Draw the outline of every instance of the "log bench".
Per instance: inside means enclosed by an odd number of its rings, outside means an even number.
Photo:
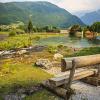
[[[78,80],[82,79],[87,78],[88,82],[87,80],[87,83],[95,81],[94,83],[94,85],[99,83],[97,82],[100,82],[100,54],[96,54],[98,55],[83,56],[79,57],[63,58],[61,62],[62,63],[62,67],[61,68],[62,72],[64,72],[64,74],[59,76],[60,77],[51,78],[48,80],[44,82],[43,81],[43,86],[47,87],[48,88],[52,91],[59,95],[59,96],[66,97],[66,96],[68,92],[70,88],[71,90],[71,84],[77,80]],[[98,65],[99,66],[95,68],[94,65]],[[93,81],[88,81],[91,80]],[[66,75],[65,73],[66,71]],[[89,76],[89,80],[88,78]]]

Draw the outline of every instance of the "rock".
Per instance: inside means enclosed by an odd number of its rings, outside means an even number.
[[[41,67],[45,69],[49,69],[53,66],[51,62],[47,59],[38,59],[35,64],[37,64],[35,65]]]
[[[54,54],[54,59],[57,59],[55,60],[63,58],[63,55],[62,55],[58,53]]]
[[[22,100],[21,96],[15,95],[16,94],[12,94],[10,95],[6,95],[4,96],[4,100]]]
[[[36,52],[40,52],[47,48],[47,46],[36,46],[32,48],[32,51]]]
[[[0,51],[0,55],[2,55],[4,52],[5,51]]]
[[[16,53],[20,55],[27,53],[27,51],[25,50],[21,50]]]

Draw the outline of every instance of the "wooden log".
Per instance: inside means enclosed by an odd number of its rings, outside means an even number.
[[[46,81],[41,84],[49,90],[53,92],[59,96],[65,98],[67,91],[66,89],[59,87],[55,87],[55,88],[50,85],[48,81]]]
[[[84,82],[95,86],[99,86],[100,84],[100,78],[94,76],[88,77],[87,77],[81,80]]]
[[[52,87],[57,87],[68,83],[69,79],[69,75],[65,76],[59,77],[49,79],[49,81]],[[86,70],[79,72],[76,73],[76,71],[73,79],[73,81],[82,79],[83,78],[93,75],[95,74],[93,73],[97,73],[97,70],[95,69],[90,69]]]
[[[100,64],[100,54],[98,54],[94,55],[84,56],[76,57],[66,58],[62,59],[62,63],[61,61],[62,65],[62,70],[63,72],[67,70],[70,70],[72,67],[72,60],[74,59],[77,64],[76,68],[86,67],[89,66],[93,65]]]

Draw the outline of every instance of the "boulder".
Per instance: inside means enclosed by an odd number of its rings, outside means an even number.
[[[35,65],[41,67],[45,69],[49,69],[53,66],[51,62],[47,59],[38,59],[35,64],[37,64]]]
[[[63,55],[58,53],[56,53],[55,55],[54,53],[54,58],[55,60],[63,58]]]

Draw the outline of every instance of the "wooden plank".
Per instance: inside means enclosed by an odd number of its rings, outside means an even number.
[[[51,85],[51,86],[55,87],[63,85],[66,83],[68,83],[69,77],[69,75],[60,77],[56,78],[58,77],[49,79],[49,81]],[[95,69],[88,69],[90,70],[86,70],[76,73],[75,74],[73,80],[73,81],[82,79],[83,78],[93,75],[94,75],[94,70],[96,74],[97,70]]]
[[[62,63],[61,61],[62,64],[62,68],[61,66],[62,70],[63,71],[70,70],[72,67],[71,61],[74,59],[77,64],[77,68],[83,67],[87,67],[93,65],[100,64],[100,54],[96,54],[96,55],[82,56],[76,57],[66,58],[62,59]],[[84,62],[85,62],[85,63],[84,64]],[[70,64],[70,65],[69,66],[69,64]]]

